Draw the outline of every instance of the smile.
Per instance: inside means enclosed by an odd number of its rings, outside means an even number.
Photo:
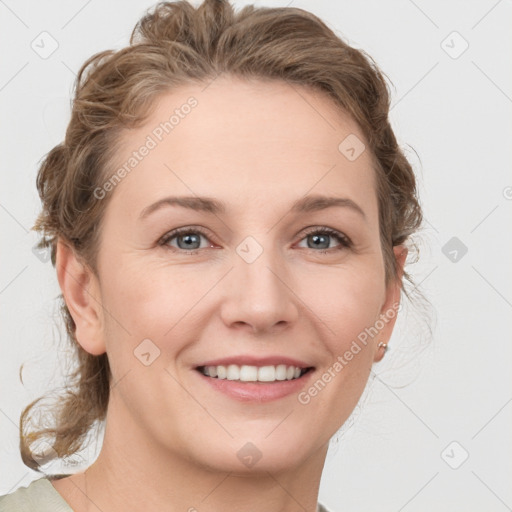
[[[197,368],[204,375],[208,377],[233,381],[248,382],[272,382],[298,379],[311,368],[302,368],[285,364],[260,366],[229,364],[231,365],[201,366]]]
[[[207,385],[212,389],[237,401],[255,404],[268,402],[281,399],[299,393],[308,383],[314,374],[315,367],[300,367],[281,364],[260,366],[227,364],[229,365],[208,365],[196,367],[194,373]]]

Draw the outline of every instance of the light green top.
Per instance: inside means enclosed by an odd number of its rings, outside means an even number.
[[[60,494],[53,486],[48,478],[43,477],[30,483],[28,487],[20,487],[13,493],[0,497],[0,512],[73,512],[73,510]]]
[[[0,512],[73,512],[73,510],[53,486],[48,478],[44,477],[30,483],[28,487],[22,487],[10,494],[4,496],[0,496]],[[318,512],[329,512],[323,505],[318,504]]]

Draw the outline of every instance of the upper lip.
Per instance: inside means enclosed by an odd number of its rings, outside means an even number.
[[[233,364],[241,366],[244,365],[255,366],[278,365],[283,364],[287,366],[293,366],[301,368],[309,368],[313,366],[303,361],[285,356],[278,355],[262,357],[247,355],[240,355],[238,356],[234,356],[210,360],[199,365],[197,367],[210,366],[217,366],[221,365],[226,366]]]

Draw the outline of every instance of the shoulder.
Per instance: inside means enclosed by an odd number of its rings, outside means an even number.
[[[31,482],[27,487],[21,487],[12,493],[0,497],[0,512],[73,512],[66,502],[53,486],[48,478],[44,477]]]

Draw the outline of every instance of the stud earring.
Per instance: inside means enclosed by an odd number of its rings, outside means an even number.
[[[378,348],[383,347],[385,352],[386,350],[387,352],[388,346],[386,343],[380,342],[379,341]]]

